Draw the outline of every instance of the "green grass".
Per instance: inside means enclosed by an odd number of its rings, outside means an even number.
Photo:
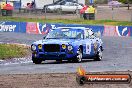
[[[132,26],[132,22],[124,21],[120,21],[106,20],[90,20],[76,19],[50,19],[40,18],[42,19],[38,18],[28,18],[14,17],[4,17],[0,16],[0,20],[3,21],[10,21],[25,22],[36,22],[51,23],[58,23],[73,24],[82,24],[97,25],[115,25],[120,26],[118,25],[123,26]]]
[[[29,48],[22,45],[10,44],[0,44],[0,59],[5,60],[3,59],[7,59],[16,58],[23,57],[29,54],[30,52]]]

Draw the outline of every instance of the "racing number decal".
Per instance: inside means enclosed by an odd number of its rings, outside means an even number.
[[[86,42],[86,54],[90,54],[91,50],[91,44],[87,44]]]

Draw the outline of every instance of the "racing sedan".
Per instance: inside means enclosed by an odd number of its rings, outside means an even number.
[[[47,35],[44,39],[35,42],[31,45],[32,55],[32,59],[33,63],[38,64],[39,64],[43,61],[48,60],[55,60],[61,62],[62,60],[66,60],[74,62],[82,62],[82,59],[86,59],[91,58],[95,60],[95,61],[99,61],[102,60],[102,54],[103,48],[102,43],[103,43],[101,39],[96,37],[92,31],[93,30],[82,28],[58,28],[56,29],[52,29]]]

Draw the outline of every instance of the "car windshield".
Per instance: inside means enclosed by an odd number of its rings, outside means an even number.
[[[81,29],[55,29],[51,31],[50,31],[46,37],[46,39],[82,39],[83,37],[83,30]]]

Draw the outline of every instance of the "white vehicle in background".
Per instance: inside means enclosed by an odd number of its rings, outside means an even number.
[[[51,5],[47,6],[47,10],[50,11],[56,11],[69,12],[75,12],[83,8],[83,4],[81,4],[73,2],[64,2],[66,3],[62,3],[55,5]]]
[[[109,4],[108,5],[111,7],[120,7],[118,6],[122,5],[122,3],[117,1],[111,1],[107,3]]]

